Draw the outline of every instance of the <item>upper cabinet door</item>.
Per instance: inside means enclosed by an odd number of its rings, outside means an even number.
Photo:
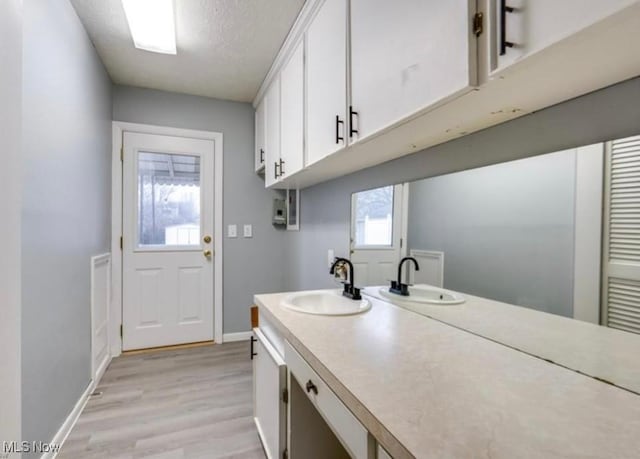
[[[638,0],[489,0],[490,9],[489,13],[492,47],[490,67],[494,75],[529,56],[586,28],[631,5],[636,4]]]
[[[255,116],[255,170],[258,171],[264,167],[265,163],[265,145],[266,101],[264,98],[257,106]]]
[[[356,131],[353,141],[364,138],[411,115],[469,91],[476,83],[476,38],[473,34],[472,23],[475,12],[475,0],[404,0],[391,2],[387,0],[351,0],[351,104],[357,115],[351,114]]]
[[[283,177],[298,171],[303,168],[304,148],[304,43],[300,42],[289,61],[283,69],[280,76],[281,86],[281,173]]]
[[[280,131],[280,77],[274,79],[265,96],[266,103],[265,140],[265,183],[267,187],[275,183],[280,177],[280,158],[281,160],[280,151],[281,146]]]
[[[306,33],[307,51],[306,57],[307,69],[307,105],[306,109],[307,121],[307,156],[309,165],[332,153],[346,146],[347,130],[346,121],[347,73],[346,69],[347,53],[347,0],[326,0],[313,20]]]

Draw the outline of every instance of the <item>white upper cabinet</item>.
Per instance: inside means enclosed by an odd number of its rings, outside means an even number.
[[[288,62],[284,67],[280,75],[281,87],[281,166],[279,172],[283,178],[302,169],[304,156],[304,43],[300,42]]]
[[[346,119],[347,93],[347,0],[326,0],[311,23],[306,33],[307,53],[306,52],[307,98],[306,116],[307,122],[307,162],[311,164],[346,146],[348,136]]]
[[[637,76],[640,72],[640,56],[636,44],[640,38],[640,0],[377,0],[307,0],[261,87],[256,100],[256,167],[259,171],[262,148],[264,153],[266,187],[301,189],[484,129]]]
[[[513,64],[598,22],[630,5],[637,4],[638,0],[490,0],[489,16],[492,23],[492,41],[491,70],[494,74],[509,67]],[[620,46],[635,46],[630,43],[620,43]]]
[[[265,142],[265,183],[267,187],[275,183],[280,177],[281,160],[280,151],[281,146],[280,117],[280,78],[276,77],[273,81],[267,92],[265,97],[266,103]]]
[[[456,97],[470,90],[476,83],[476,40],[473,34],[473,17],[475,13],[475,0],[404,0],[391,2],[387,0],[351,0],[351,104],[357,115],[351,115],[354,121],[353,129],[359,131],[352,140],[361,139],[418,112]]]
[[[266,101],[263,99],[256,108],[255,117],[255,170],[260,171],[265,166],[265,151],[266,107]]]

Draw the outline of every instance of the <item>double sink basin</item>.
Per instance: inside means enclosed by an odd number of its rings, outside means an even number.
[[[298,312],[317,315],[333,316],[350,315],[362,313],[371,308],[371,302],[367,299],[353,300],[343,296],[341,290],[319,290],[289,294],[282,302],[282,306]],[[417,285],[409,287],[409,296],[402,296],[391,292],[385,287],[376,287],[378,293],[383,297],[399,305],[410,303],[445,306],[462,304],[465,300],[463,296],[455,292],[427,285]]]

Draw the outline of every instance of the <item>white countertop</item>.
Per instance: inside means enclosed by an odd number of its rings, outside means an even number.
[[[569,368],[614,384],[640,394],[640,335],[597,325],[561,316],[461,293],[466,299],[464,304],[445,306],[404,302],[400,296],[393,301],[408,309],[454,326]],[[390,302],[379,293],[380,287],[368,287],[363,290],[363,294]]]
[[[637,395],[442,323],[372,298],[372,307],[367,313],[351,316],[317,316],[291,311],[279,305],[285,294],[255,295],[261,316],[270,321],[310,364],[362,423],[394,457],[430,457],[435,458],[482,457],[503,458],[543,457],[640,458],[640,399]]]

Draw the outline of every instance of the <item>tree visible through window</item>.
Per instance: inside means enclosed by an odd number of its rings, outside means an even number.
[[[388,186],[360,192],[355,194],[354,204],[355,246],[391,246],[393,234],[393,214],[394,186]]]
[[[138,219],[139,245],[198,245],[200,241],[200,158],[196,156],[176,155],[140,152],[138,159]]]

